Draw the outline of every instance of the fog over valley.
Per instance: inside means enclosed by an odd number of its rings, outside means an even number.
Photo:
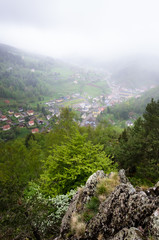
[[[159,240],[159,25],[159,0],[0,0],[0,239],[7,240],[107,240]]]
[[[52,57],[61,59],[66,62],[86,68],[110,72],[113,80],[117,81],[125,86],[125,81],[132,81],[131,87],[141,87],[144,80],[146,84],[152,80],[152,86],[158,81],[159,37],[159,30],[158,26],[159,18],[157,10],[159,6],[158,0],[151,1],[147,0],[134,1],[130,0],[107,0],[93,1],[89,0],[85,1],[63,0],[44,0],[25,1],[15,0],[11,1],[7,0],[0,0],[0,42],[27,51]]]
[[[147,54],[159,54],[159,48],[158,44],[159,40],[159,34],[158,23],[159,19],[158,12],[159,4],[157,0],[139,0],[141,1],[133,0],[110,0],[89,0],[85,1],[73,0],[33,0],[35,1],[27,0],[15,0],[11,1],[7,0],[0,0],[0,42],[20,48],[47,55],[60,58],[67,57],[79,57],[108,60],[118,58],[124,56],[133,55],[142,53]]]

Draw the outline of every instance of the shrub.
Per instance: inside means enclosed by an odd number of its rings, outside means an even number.
[[[40,188],[37,184],[33,183],[30,183],[30,185],[27,191],[25,191],[25,199],[27,203],[27,206],[26,206],[28,214],[30,218],[31,225],[34,227],[38,228],[38,230],[40,234],[43,238],[46,237],[52,236],[56,237],[58,235],[61,222],[62,218],[67,210],[69,206],[70,202],[71,199],[76,192],[76,190],[71,190],[69,194],[63,195],[57,195],[56,197],[52,198],[47,198],[40,192]]]
[[[98,198],[96,197],[92,197],[91,199],[85,206],[83,214],[83,218],[85,222],[89,222],[97,213],[98,212],[99,204],[100,203]]]

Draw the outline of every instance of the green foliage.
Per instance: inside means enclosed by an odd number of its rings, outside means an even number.
[[[99,145],[94,145],[89,141],[86,140],[86,136],[79,135],[79,132],[74,132],[73,138],[68,138],[67,142],[60,146],[56,146],[51,150],[49,155],[44,164],[44,171],[41,177],[41,186],[44,193],[48,195],[53,196],[58,194],[65,193],[71,189],[71,188],[75,188],[80,185],[84,184],[88,177],[97,170],[106,170],[104,171],[109,172],[114,168],[111,161],[105,154],[103,150],[103,146]]]
[[[29,54],[20,51],[14,48],[0,44],[0,97],[3,98],[18,100],[18,101],[22,99],[28,102],[33,101],[35,102],[40,100],[44,97],[51,97],[56,98],[72,94],[76,92],[83,94],[87,92],[88,95],[96,96],[108,93],[109,88],[104,79],[103,73],[97,74],[93,72],[86,73],[88,72],[83,71],[77,67],[73,67],[56,60],[49,58]],[[80,76],[78,79],[77,75],[80,71]],[[74,83],[74,80],[77,80],[77,84]],[[87,81],[82,80],[86,79]],[[39,106],[36,107],[39,109]]]
[[[149,90],[145,92],[138,98],[131,98],[121,103],[115,105],[111,107],[107,107],[107,109],[98,116],[99,123],[100,122],[104,119],[110,120],[110,119],[114,121],[116,125],[120,126],[120,127],[124,128],[126,126],[122,126],[121,122],[123,121],[123,123],[127,120],[131,118],[131,121],[133,121],[143,114],[147,105],[151,100],[153,98],[157,101],[159,94],[159,87],[155,87],[155,88]]]
[[[59,227],[62,217],[67,209],[71,198],[73,194],[70,190],[84,184],[89,176],[98,170],[103,170],[108,173],[115,170],[118,166],[114,163],[118,161],[120,168],[125,168],[132,182],[136,184],[150,185],[158,180],[159,172],[159,136],[158,132],[159,120],[159,102],[152,101],[148,105],[142,119],[138,119],[132,128],[127,128],[120,135],[120,129],[113,127],[103,120],[96,129],[89,127],[79,127],[74,120],[75,116],[73,112],[68,108],[62,109],[58,124],[54,124],[54,130],[47,134],[44,133],[35,135],[30,134],[24,139],[20,139],[0,143],[0,186],[1,190],[0,201],[0,215],[1,219],[0,232],[1,239],[22,239],[29,238],[36,239],[39,235],[43,239],[56,236],[59,231]],[[96,198],[92,198],[85,207],[85,210],[82,217],[87,222],[95,215],[98,208],[98,203],[103,201],[116,185],[117,179],[112,180],[103,180],[97,185]],[[78,220],[76,215],[73,225],[79,235],[85,228],[85,223]]]
[[[97,214],[100,202],[98,198],[96,197],[92,197],[89,202],[85,205],[84,211],[82,215],[83,215],[83,218],[85,222],[88,222]]]
[[[123,132],[119,139],[119,144],[116,150],[116,155],[118,159],[120,167],[126,168],[128,172],[130,177],[134,177],[134,176],[138,179],[142,179],[142,182],[148,184],[154,183],[158,181],[159,171],[159,136],[158,132],[159,118],[158,119],[159,113],[159,101],[156,102],[152,99],[151,103],[147,105],[145,113],[143,115],[143,119],[139,118],[135,123],[133,128],[129,128]]]
[[[29,149],[26,148],[23,141],[19,140],[14,140],[16,141],[4,143],[0,143],[0,177],[1,193],[0,197],[1,203],[0,209],[2,210],[6,209],[21,197],[22,191],[30,180],[33,180],[38,178],[41,171],[41,163],[40,158],[42,155],[41,148],[36,141],[31,140]]]
[[[3,211],[3,215],[1,217],[0,229],[0,233],[3,237],[3,239],[13,239],[14,237],[18,239],[23,239],[27,238],[38,239],[38,235],[42,239],[47,239],[50,237],[56,237],[59,233],[59,229],[61,220],[67,209],[69,205],[71,199],[75,193],[75,190],[71,190],[69,194],[56,196],[55,198],[45,198],[42,194],[38,185],[34,182],[30,182],[28,188],[25,190],[23,195],[13,207],[5,211]],[[10,232],[11,238],[8,238]]]
[[[99,198],[100,195],[103,195],[107,197],[115,188],[120,183],[118,173],[112,173],[110,177],[108,178],[102,178],[97,185],[96,190],[96,194]]]
[[[59,233],[59,229],[62,218],[67,210],[69,205],[70,201],[76,192],[76,190],[71,190],[68,194],[64,195],[58,195],[54,198],[47,198],[41,193],[40,188],[38,185],[33,182],[32,181],[29,185],[28,189],[24,192],[24,199],[26,200],[27,206],[28,216],[30,220],[32,225],[37,228],[39,233],[41,237],[52,236],[57,237],[55,236]]]

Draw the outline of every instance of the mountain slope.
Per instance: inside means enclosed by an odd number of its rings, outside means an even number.
[[[0,97],[7,98],[12,98],[17,100],[23,98],[31,98],[34,96],[47,96],[52,94],[56,95],[56,91],[53,85],[62,80],[65,70],[66,72],[64,81],[72,71],[69,67],[50,58],[38,56],[30,54],[23,52],[11,47],[1,44],[0,47]]]
[[[68,64],[58,60],[47,57],[36,55],[30,54],[6,45],[0,44],[0,98],[11,98],[16,100],[29,98],[34,99],[43,96],[50,96],[54,98],[74,93],[98,95],[106,93],[109,89],[105,79],[103,75],[93,72],[87,71],[78,67],[72,66]],[[99,89],[95,93],[95,87]],[[90,85],[88,90],[88,84]],[[94,84],[93,86],[90,84]]]

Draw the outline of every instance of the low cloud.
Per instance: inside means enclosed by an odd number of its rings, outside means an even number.
[[[90,0],[44,0],[15,0],[11,1],[7,0],[1,0],[0,5],[0,42],[12,45],[32,51],[56,57],[62,57],[72,55],[76,55],[86,57],[96,57],[109,58],[121,55],[140,52],[159,53],[159,30],[158,26],[159,18],[158,12],[159,4],[158,0],[139,0],[141,1],[133,0],[97,0],[92,1]]]

